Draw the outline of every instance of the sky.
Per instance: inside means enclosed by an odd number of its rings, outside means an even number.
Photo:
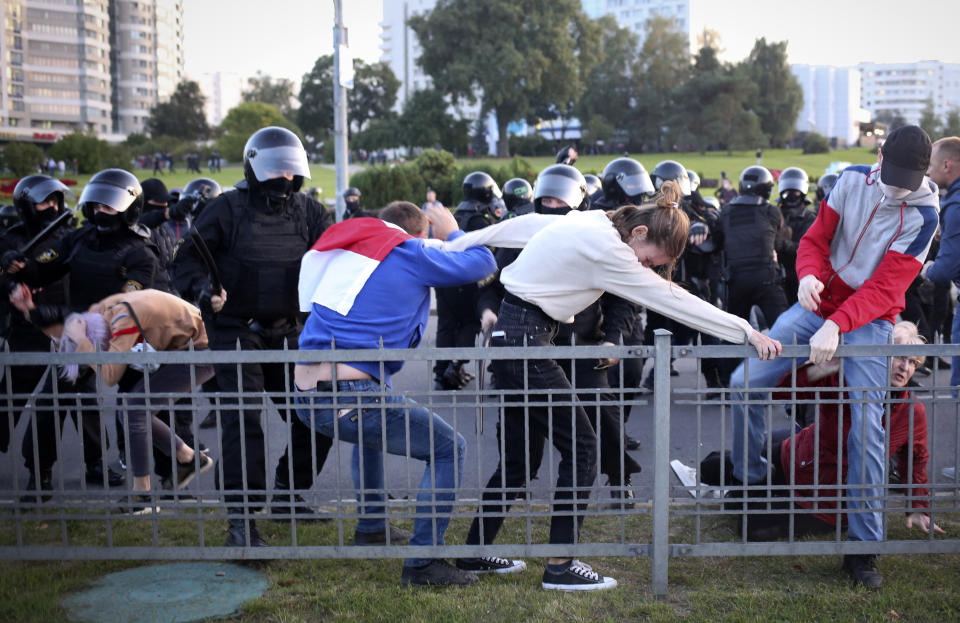
[[[693,0],[696,13],[691,22],[706,24],[720,33],[723,60],[738,61],[747,56],[756,38],[763,36],[769,41],[788,40],[789,62],[846,66],[863,61],[884,62],[908,62],[930,60],[960,63],[960,0],[874,0],[865,3],[840,0]],[[258,70],[269,75],[299,80],[310,69],[317,57],[333,52],[334,0],[190,0],[184,4],[186,70],[189,77],[216,70],[250,76]],[[343,0],[351,54],[370,63],[379,60],[379,28],[383,2],[400,2],[404,0]]]

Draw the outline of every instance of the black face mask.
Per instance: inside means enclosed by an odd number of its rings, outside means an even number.
[[[94,216],[94,222],[97,227],[99,233],[104,234],[114,233],[120,231],[125,227],[125,223],[123,215],[119,213],[115,214],[109,214],[102,212],[97,212]]]
[[[41,211],[35,211],[37,223],[43,226],[55,220],[59,215],[59,209],[55,207],[51,207]]]
[[[568,207],[558,208],[550,208],[541,206],[539,210],[540,214],[551,215],[566,215],[572,209]]]
[[[795,208],[803,206],[804,202],[804,197],[800,195],[789,194],[781,198],[782,206],[789,208]]]
[[[268,180],[260,183],[261,188],[271,207],[280,207],[285,203],[292,193],[294,184],[294,180],[289,180],[283,177]]]

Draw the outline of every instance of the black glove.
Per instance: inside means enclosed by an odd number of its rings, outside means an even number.
[[[197,301],[197,305],[204,316],[212,316],[214,313],[211,302],[212,293],[209,286],[205,286],[199,293]]]
[[[9,249],[0,256],[0,268],[3,272],[7,272],[12,264],[17,261],[26,263],[27,259],[18,249]]]
[[[174,205],[168,208],[169,216],[170,220],[181,221],[191,214],[197,199],[191,196],[182,198]]]

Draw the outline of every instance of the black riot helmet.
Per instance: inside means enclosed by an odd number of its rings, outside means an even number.
[[[348,187],[343,193],[343,197],[345,205],[343,216],[343,220],[347,220],[360,214],[360,201],[361,193],[359,189],[355,187]]]
[[[506,182],[503,188],[503,201],[508,211],[514,211],[516,207],[533,201],[533,189],[531,185],[527,180],[520,178],[512,178]]]
[[[343,196],[344,200],[347,201],[352,197],[357,199],[358,201],[361,196],[361,193],[359,189],[355,187],[349,187],[344,191]]]
[[[697,190],[701,184],[701,180],[699,175],[695,171],[687,169],[687,175],[689,179],[691,193]]]
[[[656,190],[659,191],[665,181],[670,180],[676,181],[679,186],[682,196],[689,196],[691,192],[690,178],[685,167],[677,161],[670,160],[666,160],[657,164],[651,173],[651,179]]]
[[[65,196],[69,196],[71,200],[76,200],[75,194],[59,180],[43,175],[36,174],[22,178],[15,187],[13,193],[14,206],[22,222],[31,230],[40,230],[46,224],[53,220],[65,210]],[[42,203],[55,194],[58,204],[56,209],[49,209],[39,212],[35,209],[36,204]]]
[[[837,174],[829,173],[831,174],[826,174],[820,177],[817,184],[816,195],[816,201],[818,207],[820,203],[828,194],[836,183],[839,176]]]
[[[599,177],[595,175],[591,174],[584,174],[584,177],[587,184],[587,189],[588,195],[593,196],[596,192],[602,188],[602,183]]]
[[[144,202],[143,192],[140,183],[132,173],[121,169],[106,169],[95,174],[84,188],[78,203],[84,216],[88,221],[97,222],[94,213],[94,204],[103,204],[115,210],[119,216],[117,220],[128,226],[136,224],[143,208]],[[103,229],[98,222],[98,228]]]
[[[561,164],[574,165],[579,155],[573,145],[568,145],[559,150],[556,157],[556,163]]]
[[[486,204],[490,203],[494,197],[503,197],[499,187],[490,175],[481,171],[477,171],[469,174],[464,178],[463,185],[463,192],[465,200],[471,200]]]
[[[304,178],[310,179],[311,176],[306,152],[299,138],[292,131],[276,126],[268,126],[257,131],[247,140],[243,154],[244,176],[251,190],[261,190],[271,202],[284,202],[293,192],[297,192],[302,186]],[[292,181],[286,179],[287,174],[293,176]]]
[[[585,210],[589,208],[589,198],[584,177],[577,169],[569,165],[557,164],[545,168],[539,175],[535,183],[534,200],[535,211],[539,213],[567,213],[570,209]],[[561,210],[542,207],[541,199],[545,197],[553,197],[561,200],[570,207]]]
[[[805,197],[809,190],[809,179],[807,174],[803,169],[796,167],[790,167],[782,171],[778,181],[778,191],[782,200],[786,191],[793,190],[799,191]]]
[[[646,195],[654,194],[655,190],[650,177],[642,165],[632,158],[622,157],[614,160],[607,164],[601,175],[601,184],[606,198],[621,205],[632,203],[638,204],[642,202]]]
[[[4,231],[21,221],[18,211],[14,205],[10,204],[0,205],[0,232]]]
[[[739,180],[739,193],[746,195],[753,195],[768,199],[773,188],[774,182],[773,177],[769,170],[762,166],[756,165],[746,168],[741,174]]]
[[[222,188],[216,181],[209,178],[201,177],[191,181],[183,188],[182,195],[185,198],[190,198],[195,201],[194,210],[200,209],[207,203],[219,196],[222,192]]]

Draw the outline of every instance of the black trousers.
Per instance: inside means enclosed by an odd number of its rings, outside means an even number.
[[[736,272],[731,275],[727,284],[728,295],[727,311],[749,321],[752,307],[756,304],[762,312],[768,327],[772,327],[776,320],[788,307],[786,296],[781,281],[772,270]],[[725,359],[718,362],[721,386],[729,386],[729,378],[741,361],[740,359]]]
[[[480,331],[480,323],[477,317],[476,304],[478,289],[474,283],[463,286],[442,288],[436,288],[437,316],[436,346],[440,348],[463,347],[475,347],[476,337]],[[450,363],[450,360],[439,360],[434,364],[435,377],[440,378]]]
[[[226,393],[244,392],[251,394],[239,401],[234,397],[221,398],[221,453],[223,469],[222,488],[226,490],[243,489],[245,475],[248,490],[266,490],[266,440],[261,423],[263,400],[255,396],[257,392],[288,392],[293,390],[293,364],[273,363],[251,363],[247,364],[215,364],[214,369],[219,391]],[[275,472],[275,484],[280,488],[308,489],[312,486],[315,475],[321,471],[332,442],[330,438],[310,430],[297,418],[292,406],[292,398],[274,397],[273,401],[289,429],[291,442],[278,462]],[[242,350],[260,350],[283,349],[285,340],[289,349],[296,349],[299,327],[288,323],[268,330],[256,331],[243,321],[230,319],[218,319],[211,342],[211,350],[235,350],[238,339]],[[227,495],[227,502],[239,502],[244,499],[242,495]],[[249,495],[249,501],[261,502],[263,495]],[[273,432],[287,437],[287,429]],[[294,466],[291,480],[290,462]]]
[[[560,454],[550,531],[550,543],[575,543],[584,516],[573,514],[573,499],[577,498],[576,509],[583,511],[597,472],[597,436],[584,408],[578,404],[569,404],[574,390],[557,360],[540,359],[536,360],[496,360],[492,365],[498,389],[517,391],[507,395],[508,402],[569,403],[565,405],[513,406],[504,409],[500,434],[504,453],[497,468],[487,483],[481,510],[485,516],[473,520],[467,538],[467,544],[493,543],[511,503],[520,491],[503,491],[503,487],[522,490],[540,467],[546,440],[550,439]],[[522,307],[506,300],[502,303],[491,346],[502,347],[523,345],[525,336],[529,347],[551,345],[557,330],[557,323],[535,307]],[[538,389],[568,390],[558,394],[536,393]]]

